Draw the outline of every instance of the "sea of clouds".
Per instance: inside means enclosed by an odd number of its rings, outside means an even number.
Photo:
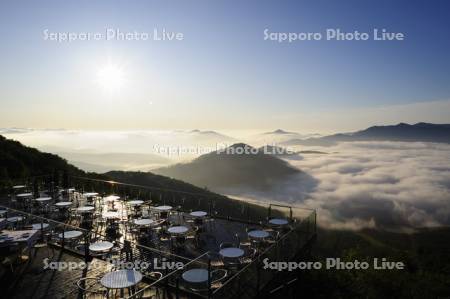
[[[297,206],[318,209],[318,224],[323,227],[351,229],[370,228],[407,229],[419,227],[436,227],[450,224],[450,144],[413,142],[352,142],[342,143],[332,147],[320,148],[299,147],[298,150],[321,150],[328,154],[302,154],[285,160],[302,173],[275,184],[271,192],[256,192],[249,190],[229,190],[225,193],[245,199],[266,202],[282,202]],[[212,144],[219,141],[224,141],[223,136],[196,132],[148,132],[144,131],[128,132],[85,132],[58,130],[37,131],[16,129],[15,131],[1,131],[7,137],[17,139],[28,145],[55,152],[78,151],[86,153],[110,152],[123,153],[149,153],[155,144]],[[134,164],[142,166],[141,158],[148,162],[149,157],[138,157]],[[174,163],[172,159],[163,163]]]
[[[282,182],[270,193],[242,193],[244,198],[283,202],[302,207],[313,208],[318,211],[318,224],[323,227],[341,229],[381,228],[385,229],[408,230],[420,227],[434,227],[450,225],[450,145],[445,144],[405,142],[347,142],[333,147],[321,148],[329,154],[304,154],[301,159],[293,159],[287,160],[291,165],[302,170],[302,174],[287,181]]]
[[[450,145],[430,143],[382,142],[353,142],[341,144],[328,150],[328,155],[304,155],[304,159],[300,161],[291,161],[292,165],[301,169],[317,180],[317,185],[307,194],[302,194],[299,205],[317,209],[319,222],[323,226],[333,228],[346,228],[353,229],[365,227],[392,228],[434,227],[450,224]]]

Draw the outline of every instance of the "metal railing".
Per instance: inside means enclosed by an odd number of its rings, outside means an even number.
[[[119,259],[124,261],[138,259],[142,261],[151,262],[156,260],[181,261],[184,267],[174,270],[166,269],[162,271],[162,277],[154,281],[154,277],[144,272],[151,284],[127,298],[138,298],[147,292],[167,292],[169,289],[176,294],[182,292],[188,294],[192,297],[213,298],[256,298],[264,287],[274,278],[277,273],[269,269],[264,269],[264,260],[275,261],[289,261],[316,235],[316,210],[302,209],[276,204],[255,204],[237,200],[207,192],[197,193],[131,184],[81,177],[71,177],[67,179],[65,188],[74,187],[82,192],[95,191],[102,196],[113,194],[119,195],[125,202],[131,199],[141,199],[156,205],[161,204],[168,204],[183,212],[190,212],[196,210],[208,211],[210,217],[251,224],[265,224],[269,218],[282,217],[290,220],[290,230],[282,234],[275,242],[264,249],[255,259],[227,277],[220,285],[212,288],[209,281],[207,291],[193,290],[183,286],[181,276],[182,272],[191,267],[204,268],[210,270],[210,262],[207,252],[191,259],[132,242],[117,242],[120,249]],[[80,254],[89,259],[89,251],[85,245],[83,253],[63,241],[59,242],[54,237],[64,233],[67,229],[75,229],[83,232],[82,241],[86,246],[93,239],[106,238],[106,236],[75,226],[22,211],[0,206],[16,214],[22,214],[29,220],[34,219],[51,224],[51,240],[56,244]],[[41,176],[25,181],[36,189],[46,188],[54,197],[59,185],[51,176]]]

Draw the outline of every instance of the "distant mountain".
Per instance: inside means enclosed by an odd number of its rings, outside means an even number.
[[[264,152],[260,150],[243,143],[237,143],[225,149],[203,155],[189,163],[183,164],[177,164],[169,167],[157,169],[153,172],[182,180],[198,186],[205,186],[213,190],[221,191],[232,188],[251,188],[257,190],[265,190],[271,188],[274,184],[300,172],[300,171],[291,167],[286,162],[271,155],[264,154]]]
[[[7,186],[14,180],[27,178],[31,176],[45,175],[49,175],[55,172],[67,171],[71,175],[108,180],[112,179],[119,182],[141,185],[157,188],[177,190],[192,193],[204,194],[206,196],[214,196],[223,198],[227,198],[187,183],[147,172],[134,172],[112,171],[105,174],[87,173],[70,164],[64,159],[56,155],[42,152],[36,149],[29,147],[23,145],[19,142],[7,139],[0,135],[0,187]]]
[[[210,191],[179,180],[160,175],[155,174],[150,172],[142,172],[120,171],[111,171],[103,174],[116,181],[124,183],[140,185],[145,186],[151,186],[156,188],[167,189],[182,191],[186,192],[199,194],[203,194],[207,196],[217,196],[224,197]]]
[[[297,133],[285,131],[281,129],[277,129],[277,130],[270,132],[262,133],[265,135],[278,135],[295,134],[299,134]]]
[[[99,172],[105,172],[115,170],[146,171],[153,168],[165,166],[170,164],[171,160],[160,155],[152,154],[128,153],[96,153],[74,152],[59,152],[57,153],[78,167],[86,171]]]
[[[69,173],[76,175],[84,175],[83,171],[70,164],[65,160],[56,155],[42,152],[36,149],[22,145],[21,143],[16,141],[7,139],[0,135],[0,180],[19,179],[34,176],[51,174],[55,171],[66,171]]]
[[[300,139],[293,139],[280,143],[287,146],[297,145],[314,146],[331,146],[340,142],[357,141],[393,141],[416,142],[429,142],[450,143],[450,124],[434,124],[421,122],[413,125],[402,123],[396,125],[382,126],[376,126],[370,127],[364,130],[351,133],[344,133],[326,136],[319,138],[309,138],[304,140]]]
[[[187,132],[194,138],[206,139],[211,140],[219,140],[223,142],[228,141],[228,142],[235,141],[236,139],[232,137],[219,133],[215,131],[204,131],[196,129]]]
[[[269,144],[276,143],[278,144],[289,140],[296,139],[302,140],[304,139],[316,137],[320,137],[320,134],[302,134],[295,132],[288,131],[280,129],[276,129],[276,130],[268,132],[261,133],[250,137],[249,142],[253,144],[253,143],[258,144]]]
[[[258,150],[265,154],[270,155],[277,157],[283,157],[294,156],[298,156],[298,153],[294,151],[292,151],[287,148],[282,147],[278,146],[270,145],[265,145],[261,147]]]

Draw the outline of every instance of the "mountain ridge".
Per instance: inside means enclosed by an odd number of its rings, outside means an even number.
[[[280,181],[287,177],[300,173],[300,170],[293,168],[286,162],[272,155],[266,154],[259,149],[250,146],[244,143],[236,143],[224,149],[206,154],[199,157],[188,163],[180,163],[167,167],[152,170],[156,173],[182,180],[198,186],[204,186],[214,190],[218,190],[222,191],[231,188],[247,187],[259,190],[266,190],[278,181]]]
[[[347,133],[339,133],[318,138],[298,139],[293,139],[282,142],[279,144],[286,145],[324,146],[331,146],[340,142],[359,141],[393,141],[416,142],[427,142],[450,143],[450,124],[436,124],[421,122],[415,124],[399,123],[395,125],[377,126],[372,126],[363,130]]]

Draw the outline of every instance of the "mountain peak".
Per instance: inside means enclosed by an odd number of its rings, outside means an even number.
[[[271,132],[263,133],[268,135],[271,134],[276,134],[280,135],[287,134],[294,134],[293,132],[289,132],[281,129],[277,129]]]
[[[244,143],[236,143],[228,147],[231,148],[251,148],[253,147],[249,145]]]

